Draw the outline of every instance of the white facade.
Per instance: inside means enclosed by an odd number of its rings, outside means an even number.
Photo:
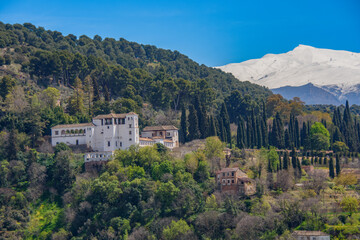
[[[144,138],[141,142],[146,142],[146,138],[150,139],[154,142],[153,144],[160,142],[169,148],[179,147],[179,141],[178,130],[175,126],[169,125],[167,126],[149,126],[144,128],[141,134],[141,137]]]
[[[106,161],[110,159],[116,149],[127,149],[132,145],[139,145],[140,147],[151,146],[157,143],[161,143],[167,148],[172,149],[179,146],[178,128],[171,126],[161,126],[145,127],[141,139],[139,136],[138,117],[137,113],[132,113],[120,114],[112,114],[100,115],[93,118],[92,123],[71,124],[54,126],[51,130],[52,138],[51,136],[52,146],[55,146],[60,143],[64,143],[68,145],[86,145],[86,147],[92,150],[92,152],[86,153],[84,157],[85,163],[100,161]]]
[[[115,151],[117,149],[127,149],[132,145],[139,144],[138,114],[133,113],[129,113],[125,114],[109,114],[96,116],[91,123],[60,125],[54,126],[52,129],[52,146],[62,142],[68,145],[85,145],[94,151],[109,152]]]

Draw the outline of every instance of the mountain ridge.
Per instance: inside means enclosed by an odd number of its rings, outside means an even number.
[[[317,48],[305,45],[300,45],[288,52],[280,54],[267,54],[259,59],[254,59],[239,63],[234,63],[222,66],[217,68],[232,74],[241,81],[248,81],[272,89],[276,89],[287,86],[296,87],[302,86],[311,83],[335,96],[341,103],[348,99],[353,95],[357,95],[359,89],[356,85],[360,84],[360,53],[356,53],[347,51],[326,49]]]

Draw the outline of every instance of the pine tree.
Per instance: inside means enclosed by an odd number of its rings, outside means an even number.
[[[336,176],[339,176],[341,171],[340,160],[340,155],[338,154],[336,154]]]
[[[187,125],[187,119],[185,107],[182,107],[181,119],[180,126],[180,134],[179,132],[180,137],[180,141],[183,145],[186,142],[187,138],[187,134],[188,130]]]
[[[189,107],[188,125],[189,126],[188,131],[188,141],[191,141],[195,139],[199,139],[200,135],[198,124],[197,114],[194,106],[191,104]]]
[[[329,176],[330,178],[334,178],[335,177],[334,166],[334,159],[332,158],[330,158],[329,163]]]

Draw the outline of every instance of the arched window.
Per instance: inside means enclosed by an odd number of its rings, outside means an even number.
[[[75,134],[78,134],[79,132],[79,130],[77,128],[75,131]]]
[[[66,130],[66,134],[69,134],[71,132],[68,130]]]
[[[62,130],[61,133],[61,135],[65,135],[66,131],[65,133],[65,130]]]

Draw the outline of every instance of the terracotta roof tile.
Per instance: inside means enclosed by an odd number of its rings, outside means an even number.
[[[172,125],[166,125],[164,126],[148,126],[143,129],[144,133],[146,131],[158,131],[165,130],[163,131],[170,130],[177,130],[179,129]]]
[[[129,113],[116,114],[114,113],[99,115],[93,118],[94,119],[98,119],[113,118],[124,118],[128,115],[137,115],[137,114],[133,112],[129,112]]]

